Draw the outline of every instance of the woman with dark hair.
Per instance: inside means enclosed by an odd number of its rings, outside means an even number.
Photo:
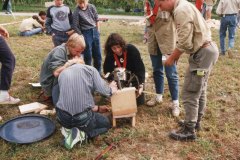
[[[131,44],[126,44],[125,40],[122,37],[122,36],[116,33],[111,33],[113,34],[110,34],[106,41],[104,49],[105,55],[105,59],[103,67],[104,74],[110,73],[114,73],[112,72],[117,69],[121,72],[122,70],[129,71],[137,77],[138,81],[138,84],[133,78],[132,85],[137,89],[138,93],[137,104],[140,105],[144,104],[144,95],[142,94],[145,78],[145,68],[138,49],[133,45]],[[111,77],[107,79],[109,80],[113,80],[113,78]]]

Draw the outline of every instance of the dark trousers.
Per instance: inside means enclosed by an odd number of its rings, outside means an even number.
[[[142,105],[146,104],[145,103],[145,94],[143,93],[138,97],[137,98],[137,106]]]
[[[54,44],[55,47],[61,45],[62,43],[66,43],[67,42],[69,38],[68,34],[64,31],[58,31],[54,29],[52,31],[54,34],[54,36],[52,36],[52,40]]]
[[[78,114],[73,115],[73,116],[67,112],[60,109],[56,107],[57,119],[62,126],[69,129],[75,127],[79,128],[80,130],[85,132],[88,136],[90,138],[92,138],[104,133],[108,131],[111,127],[111,126],[110,122],[108,118],[98,113],[94,112],[90,109],[87,110]]]
[[[84,54],[84,58],[85,64],[90,65],[92,64],[92,57],[93,59],[93,66],[97,69],[100,74],[101,72],[101,66],[102,58],[101,53],[100,36],[98,31],[95,26],[95,28],[90,29],[82,31],[82,33],[84,37],[86,43],[86,47],[83,53]]]
[[[15,66],[15,58],[13,54],[3,37],[0,36],[0,61],[2,65],[1,72],[0,90],[9,90],[11,84],[12,76]]]

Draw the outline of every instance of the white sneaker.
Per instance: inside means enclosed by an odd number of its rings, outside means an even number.
[[[162,101],[162,96],[158,96],[151,98],[146,104],[149,106],[153,106],[157,104],[158,102],[158,104],[162,102],[163,100]]]
[[[70,134],[71,130],[72,129],[66,129],[68,128],[61,127],[61,129],[60,129],[62,134],[65,138]]]
[[[67,129],[62,127],[63,129],[61,131],[65,138],[64,141],[64,146],[68,149],[72,149],[74,145],[78,143],[79,142],[80,142],[80,146],[85,139],[86,141],[87,136],[86,138],[86,133],[82,131],[81,131],[76,127],[75,127],[71,129]]]
[[[0,99],[0,104],[16,104],[20,102],[20,99],[11,97],[12,96],[7,96],[6,98]]]
[[[172,114],[174,117],[178,117],[180,113],[180,110],[179,103],[171,103],[173,104],[169,107],[172,109]]]

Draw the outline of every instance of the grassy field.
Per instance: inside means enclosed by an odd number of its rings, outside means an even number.
[[[233,59],[229,59],[228,56],[220,57],[216,65],[213,70],[209,80],[207,109],[203,122],[203,131],[197,133],[199,138],[194,142],[177,142],[168,138],[168,132],[177,127],[176,123],[178,119],[172,117],[169,109],[170,97],[167,84],[165,86],[164,103],[151,108],[142,105],[138,109],[136,127],[132,128],[128,119],[122,120],[118,127],[110,130],[107,134],[100,136],[98,140],[89,144],[82,146],[77,145],[73,150],[69,151],[63,148],[60,144],[62,136],[59,130],[60,126],[56,121],[54,116],[50,117],[56,122],[57,128],[56,132],[49,138],[40,142],[28,145],[20,145],[8,143],[1,139],[0,142],[0,160],[40,160],[44,159],[49,160],[84,160],[93,159],[107,146],[102,139],[106,138],[116,144],[116,148],[107,153],[104,158],[111,160],[147,160],[170,159],[174,160],[179,159],[205,159],[209,160],[218,159],[240,159],[240,80],[240,52],[239,54],[240,33],[238,29],[236,40],[236,48]],[[35,101],[40,91],[39,89],[34,89],[27,84],[30,82],[38,82],[40,67],[44,58],[53,47],[50,36],[43,35],[28,37],[21,37],[17,36],[17,32],[18,24],[6,26],[10,33],[11,37],[7,40],[15,55],[17,62],[13,78],[11,90],[11,94],[15,97],[21,98],[21,104],[26,104]],[[107,36],[113,32],[118,32],[130,43],[136,45],[139,49],[147,71],[152,76],[151,64],[147,50],[147,46],[142,43],[143,26],[131,26],[120,21],[111,21],[102,23],[101,28],[101,41],[103,46]],[[3,118],[3,122],[20,115],[17,105],[13,106],[0,106],[0,114]],[[184,74],[187,64],[187,55],[183,55],[179,61],[178,66],[180,82],[180,88],[182,88]],[[153,92],[153,81],[151,77],[148,80],[146,90]],[[0,17],[0,24],[13,21],[10,17]],[[219,43],[217,30],[212,30],[214,40]],[[17,17],[17,22],[25,17]],[[180,119],[184,118],[183,111],[179,118]]]

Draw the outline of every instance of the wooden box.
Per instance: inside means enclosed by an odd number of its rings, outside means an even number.
[[[111,101],[112,111],[113,116],[120,116],[132,114],[137,112],[137,105],[136,100],[135,87],[130,87],[126,88],[122,88],[124,89],[118,91],[111,97]]]

